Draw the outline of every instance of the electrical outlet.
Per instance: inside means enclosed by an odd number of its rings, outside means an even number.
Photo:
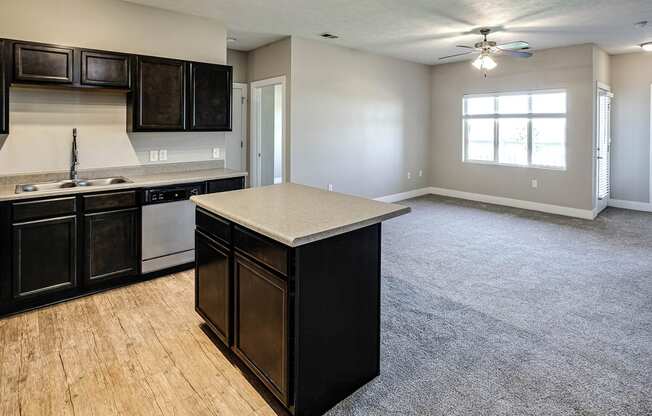
[[[333,188],[333,184],[328,184],[328,191],[332,192],[334,187]]]
[[[220,157],[220,148],[213,148],[213,159],[219,159]]]
[[[151,150],[149,154],[149,158],[150,162],[155,162],[159,160],[159,152],[156,150]]]
[[[419,170],[419,177],[422,177],[423,175],[423,170]]]
[[[538,180],[536,179],[532,179],[531,182],[531,187],[536,189],[537,187],[538,189]]]
[[[166,161],[168,157],[167,155],[167,151],[166,149],[162,149],[160,150],[159,151],[159,160],[162,161]]]
[[[408,172],[407,174],[407,178],[408,180],[411,179],[411,172]]]

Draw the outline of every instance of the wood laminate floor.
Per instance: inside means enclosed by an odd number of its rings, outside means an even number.
[[[193,271],[188,271],[90,296],[0,320],[0,415],[76,415],[250,415],[254,416],[275,415],[280,412],[269,398],[261,396],[262,389],[252,387],[248,381],[250,376],[235,365],[228,353],[218,348],[208,334],[202,320],[194,311],[194,286]]]

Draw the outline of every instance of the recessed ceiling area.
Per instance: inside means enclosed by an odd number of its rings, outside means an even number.
[[[540,49],[586,43],[595,43],[611,54],[640,51],[639,44],[652,40],[652,24],[642,28],[633,26],[637,21],[652,20],[652,0],[551,0],[543,2],[539,0],[444,0],[436,2],[429,0],[280,0],[128,0],[137,3],[183,13],[214,18],[224,22],[235,41],[228,43],[231,49],[250,50],[289,35],[312,39],[321,39],[326,42],[425,64],[437,64],[439,57],[457,52],[456,44],[471,44],[479,40],[478,29],[482,27],[493,27],[492,40],[503,43],[519,40],[528,41],[533,49]],[[326,32],[341,36],[335,40],[323,40],[319,35]]]

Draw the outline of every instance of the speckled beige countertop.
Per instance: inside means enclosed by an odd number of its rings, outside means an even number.
[[[105,186],[83,187],[50,190],[46,191],[15,193],[15,184],[0,185],[0,202],[6,201],[53,196],[105,191],[121,189],[128,189],[198,182],[209,180],[222,179],[236,177],[247,176],[247,172],[233,170],[221,168],[209,169],[162,173],[138,176],[124,176],[132,182],[130,183],[118,184]]]
[[[395,217],[409,213],[410,207],[381,202],[359,197],[351,196],[296,184],[282,184],[222,193],[197,196],[190,198],[193,202],[202,208],[291,247],[295,247],[365,227]]]

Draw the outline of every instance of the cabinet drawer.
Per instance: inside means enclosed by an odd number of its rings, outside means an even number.
[[[265,265],[282,274],[287,276],[288,272],[288,255],[289,251],[288,247],[273,241],[263,236],[254,233],[236,225],[234,229],[233,241],[236,248]]]
[[[196,212],[196,222],[197,228],[201,230],[205,233],[229,245],[231,242],[231,223],[228,221],[205,211],[199,208]]]
[[[66,48],[42,45],[17,43],[15,46],[15,79],[18,81],[30,82],[67,83],[69,84],[73,82],[73,48]]]
[[[50,217],[55,217],[73,214],[76,212],[76,197],[66,197],[62,198],[59,198],[35,201],[21,202],[12,203],[13,213],[13,221],[18,222],[38,219]]]
[[[244,188],[244,177],[238,177],[236,178],[232,178],[216,180],[208,182],[208,193],[214,193],[230,191],[235,190],[239,190]]]
[[[89,195],[83,195],[84,211],[108,210],[134,207],[138,205],[137,192],[135,191],[126,191]]]

